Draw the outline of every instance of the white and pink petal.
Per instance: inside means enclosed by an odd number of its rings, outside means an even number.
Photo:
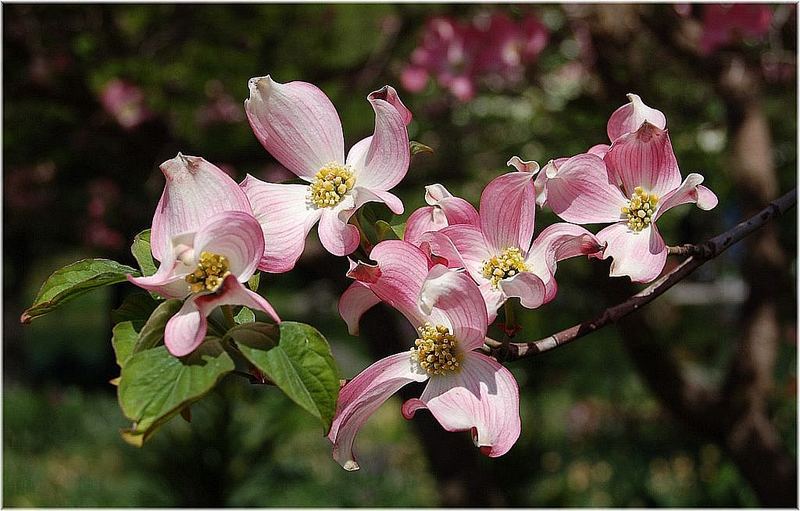
[[[418,409],[427,408],[447,431],[471,431],[474,443],[485,454],[491,457],[501,456],[510,450],[520,435],[521,427],[519,412],[519,388],[512,374],[495,360],[477,352],[468,352],[463,355],[460,371],[445,375],[432,377],[420,398],[406,401],[402,409],[404,416],[410,420]]]
[[[295,81],[283,84],[276,82],[268,75],[263,77],[251,78],[249,82],[250,96],[245,102],[245,110],[253,132],[268,152],[293,173],[310,182],[322,167],[331,162],[343,163],[344,159],[344,141],[340,119],[331,101],[320,89],[310,83]]]
[[[603,260],[609,257],[613,259],[610,270],[610,276],[629,276],[633,282],[646,283],[656,279],[661,273],[665,265],[668,254],[668,250],[654,223],[639,232],[632,232],[625,223],[616,223],[605,228],[596,235],[597,240],[607,245],[601,257]]]
[[[429,376],[412,361],[410,352],[404,352],[387,357],[376,362],[367,368],[345,385],[340,391],[337,403],[337,408],[328,438],[333,444],[333,458],[344,468],[350,471],[359,469],[353,449],[355,438],[361,427],[380,406],[402,387],[409,383],[425,381]]]

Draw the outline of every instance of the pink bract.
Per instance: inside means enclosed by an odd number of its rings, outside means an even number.
[[[415,210],[408,218],[404,233],[404,240],[416,246],[420,245],[422,235],[427,232],[437,231],[449,225],[466,224],[479,225],[479,218],[478,213],[472,205],[464,199],[454,196],[443,186],[439,184],[426,186],[425,200],[428,205]]]
[[[165,331],[165,346],[174,356],[184,356],[195,350],[203,341],[207,328],[206,318],[218,305],[243,305],[266,312],[276,321],[280,321],[272,306],[262,297],[242,285],[255,273],[264,250],[265,242],[261,228],[249,209],[249,204],[241,189],[233,180],[218,168],[201,158],[179,155],[160,167],[168,180],[154,216],[151,234],[151,248],[153,255],[161,263],[156,273],[148,277],[127,277],[133,284],[168,298],[186,299],[180,311],[168,321]],[[221,284],[212,290],[192,291],[187,277],[198,269],[203,254],[225,257],[224,273],[220,275]]]
[[[353,453],[353,445],[357,432],[376,409],[403,386],[413,381],[428,382],[420,398],[407,401],[403,406],[403,415],[410,419],[418,409],[427,408],[447,431],[470,430],[475,444],[485,454],[493,457],[502,455],[512,447],[520,434],[519,399],[518,386],[510,372],[494,360],[474,350],[482,346],[488,324],[484,303],[476,286],[467,275],[432,263],[420,249],[404,241],[393,240],[378,243],[369,255],[378,265],[354,264],[348,275],[358,280],[340,299],[340,308],[352,331],[365,310],[381,300],[397,308],[421,333],[426,325],[446,328],[455,340],[454,355],[460,364],[457,369],[432,375],[421,364],[412,350],[384,358],[373,364],[346,384],[340,392],[336,414],[328,437],[333,444],[333,457],[347,470],[359,469]]]
[[[771,7],[767,4],[756,4],[737,3],[733,4],[713,4],[703,5],[703,30],[700,42],[700,49],[703,54],[708,55],[734,42],[740,38],[745,39],[758,40],[763,38],[768,34],[773,15]]]
[[[608,132],[613,141],[611,148],[551,161],[542,172],[543,200],[561,219],[578,224],[614,223],[597,233],[597,240],[608,245],[600,258],[612,257],[611,276],[628,276],[635,282],[650,282],[659,276],[666,262],[668,250],[656,226],[656,222],[664,212],[680,204],[696,203],[699,208],[706,210],[714,208],[718,201],[714,193],[702,185],[703,177],[695,173],[689,174],[683,182],[667,131],[651,122],[667,125],[662,113],[648,107],[635,95],[629,95],[631,103],[615,111],[609,121]],[[636,206],[643,200],[648,203],[645,211]]]
[[[593,254],[603,249],[591,233],[578,226],[561,223],[548,227],[533,242],[535,203],[534,176],[539,167],[533,162],[524,162],[514,157],[509,163],[521,170],[499,176],[489,183],[482,193],[480,207],[480,225],[454,225],[423,235],[421,239],[435,256],[445,259],[451,268],[464,268],[478,284],[485,303],[489,320],[493,322],[500,306],[510,297],[518,297],[524,307],[535,308],[553,299],[558,291],[554,277],[557,261],[570,257]],[[503,258],[512,265],[502,264]]]
[[[396,214],[404,212],[402,202],[389,191],[404,178],[410,161],[409,144],[406,126],[411,120],[411,114],[392,87],[386,86],[369,94],[367,98],[376,114],[374,134],[356,143],[345,157],[341,123],[333,105],[323,92],[311,84],[299,81],[281,84],[266,76],[250,79],[250,97],[244,103],[248,118],[256,136],[265,148],[282,164],[308,184],[295,185],[267,183],[248,175],[242,186],[262,227],[265,237],[270,240],[259,266],[264,271],[279,273],[292,269],[303,250],[308,232],[318,221],[320,239],[324,247],[334,255],[342,256],[353,252],[360,242],[357,227],[347,223],[357,209],[366,202],[383,202]],[[341,176],[341,191],[331,183],[330,190],[336,193],[331,204],[320,203],[314,187],[321,191],[325,183],[323,177],[331,168]]]

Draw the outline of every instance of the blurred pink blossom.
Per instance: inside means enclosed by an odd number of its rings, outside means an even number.
[[[503,12],[497,12],[489,15],[478,15],[470,22],[461,22],[445,17],[433,17],[428,20],[419,45],[411,54],[409,63],[401,72],[401,82],[406,89],[412,92],[420,92],[431,78],[461,101],[467,101],[474,96],[478,82],[492,79],[500,84],[517,82],[522,79],[526,66],[534,62],[547,44],[549,34],[545,26],[532,14],[516,22]]]
[[[700,43],[700,49],[703,54],[708,55],[719,49],[739,39],[759,40],[768,33],[773,16],[770,6],[766,4],[709,4],[703,6],[703,32]]]
[[[118,203],[121,192],[120,187],[114,182],[106,177],[92,180],[88,185],[89,200],[87,204],[88,221],[84,228],[84,240],[90,246],[115,250],[124,247],[125,239],[121,232],[110,227],[107,223],[107,214],[109,210],[109,206]]]
[[[113,117],[120,126],[127,130],[132,130],[154,115],[146,106],[143,91],[136,85],[120,79],[113,79],[106,84],[100,94],[100,101],[105,111]]]

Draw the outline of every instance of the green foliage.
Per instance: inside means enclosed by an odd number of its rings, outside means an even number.
[[[124,321],[116,324],[112,330],[112,344],[115,354],[116,362],[121,369],[133,353],[139,334],[135,329],[132,321]]]
[[[67,302],[91,290],[124,281],[128,275],[139,276],[139,272],[133,268],[107,259],[85,259],[71,264],[54,272],[42,285],[33,303],[23,314],[20,320],[24,323],[29,323],[32,319],[50,312]]]
[[[278,326],[262,323],[249,323],[232,328],[224,338],[235,342],[242,354],[291,399],[322,422],[326,435],[330,427],[335,410],[339,387],[339,374],[328,343],[318,331],[309,325],[291,322],[282,322]]]
[[[253,311],[247,307],[243,306],[239,312],[233,317],[237,325],[239,325],[247,323],[251,323],[255,322],[255,315]]]
[[[137,292],[127,296],[119,307],[111,311],[111,318],[113,323],[119,323],[125,321],[133,321],[135,326],[140,328],[153,312],[159,304],[159,303],[146,293]]]
[[[137,353],[156,347],[164,338],[164,331],[167,323],[180,309],[182,305],[182,301],[177,299],[170,299],[159,305],[154,311],[143,327],[132,352]]]
[[[248,287],[252,290],[257,292],[260,283],[260,279],[261,273],[259,272],[255,272],[250,278],[247,283]]]
[[[419,154],[424,154],[426,153],[431,154],[435,151],[430,147],[417,141],[413,140],[410,143],[410,152],[413,157]]]
[[[131,246],[131,252],[139,265],[144,276],[150,276],[156,273],[157,269],[155,262],[152,255],[150,239],[150,228],[137,234]]]
[[[123,438],[132,445],[141,446],[153,433],[156,429],[175,415],[184,407],[199,399],[213,388],[223,376],[234,369],[233,359],[223,350],[218,338],[208,337],[200,347],[187,357],[179,358],[172,355],[162,346],[135,353],[128,359],[123,368],[119,382],[119,401],[124,414],[134,423],[131,429],[122,431]]]

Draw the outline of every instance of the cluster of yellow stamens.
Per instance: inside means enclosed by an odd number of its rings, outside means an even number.
[[[355,183],[355,177],[349,167],[340,165],[334,161],[325,165],[316,175],[313,181],[310,185],[309,201],[318,208],[335,206],[341,201],[345,193],[352,189]]]
[[[520,249],[515,247],[505,249],[500,255],[491,258],[483,263],[482,273],[484,277],[490,280],[495,288],[498,286],[498,282],[503,279],[512,277],[518,273],[527,271],[527,267],[525,264],[523,255]]]
[[[197,293],[205,291],[213,292],[219,289],[223,282],[225,277],[230,274],[228,261],[225,256],[203,251],[200,256],[197,267],[194,271],[184,278],[189,285],[191,293]]]
[[[430,375],[440,375],[458,369],[459,365],[456,353],[457,341],[446,326],[440,325],[434,326],[427,322],[424,326],[418,328],[420,336],[415,342],[415,347],[411,349],[413,359]]]
[[[627,225],[633,232],[638,232],[650,225],[659,199],[657,195],[653,193],[649,194],[644,191],[642,187],[636,187],[627,206],[621,208],[621,212],[628,217]]]

